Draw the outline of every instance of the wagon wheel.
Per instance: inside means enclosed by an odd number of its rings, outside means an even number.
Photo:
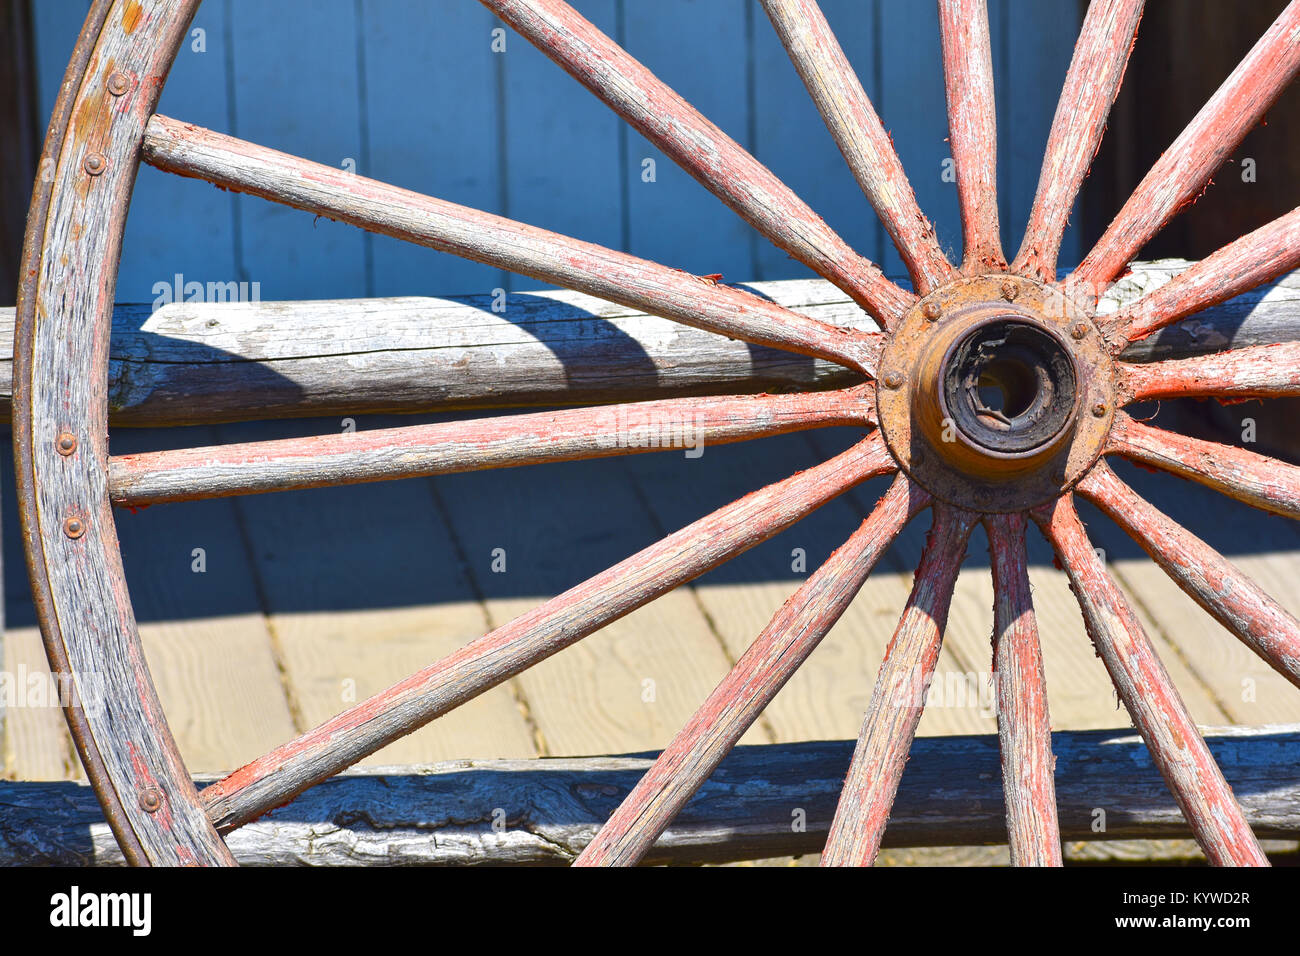
[[[1218,163],[1255,124],[1300,66],[1300,4],[1292,2],[1151,170],[1076,271],[1057,282],[1056,257],[1067,217],[1104,129],[1139,22],[1142,0],[1093,0],[1058,105],[1024,243],[1009,266],[1000,247],[995,188],[995,126],[988,26],[984,0],[939,0],[943,59],[965,248],[961,266],[950,265],[916,203],[890,139],[813,0],[763,0],[767,12],[844,156],[908,266],[914,293],[890,282],[754,159],[583,18],[559,0],[483,0],[774,243],[843,290],[880,324],[877,333],[831,327],[755,296],[611,250],[375,182],[152,114],[198,0],[98,0],[73,54],[44,147],[51,180],[37,184],[26,240],[18,316],[15,425],[21,515],[35,599],[51,666],[84,695],[91,674],[109,691],[102,707],[76,702],[65,711],[80,755],[118,841],[132,863],[234,862],[221,837],[408,732],[794,523],[821,504],[875,475],[896,477],[862,526],[794,593],[600,831],[579,864],[636,863],[847,607],[882,552],[916,514],[929,507],[933,523],[911,595],[882,664],[822,859],[827,864],[868,864],[875,858],[939,652],[953,587],[973,527],[982,521],[990,538],[996,593],[994,648],[1009,842],[1015,863],[1060,864],[1047,702],[1023,544],[1029,518],[1048,536],[1076,591],[1093,643],[1207,857],[1218,864],[1266,863],[1239,806],[1136,618],[1090,545],[1073,505],[1076,493],[1096,503],[1133,536],[1192,598],[1292,682],[1300,685],[1300,625],[1230,563],[1129,490],[1102,460],[1115,454],[1172,472],[1279,515],[1300,517],[1300,469],[1239,449],[1183,437],[1132,420],[1119,409],[1133,401],[1170,396],[1266,397],[1300,392],[1300,346],[1277,344],[1137,367],[1116,357],[1127,343],[1286,272],[1300,261],[1299,209],[1236,241],[1113,317],[1098,317],[1096,300],[1142,246],[1204,186]],[[109,329],[121,236],[139,159],[152,165],[557,284],[734,338],[831,360],[863,374],[865,384],[823,393],[685,398],[638,404],[632,410],[697,423],[706,442],[734,441],[828,425],[865,425],[868,435],[842,454],[721,508],[198,792],[181,762],[144,662],[115,536],[112,506],[613,455],[609,412],[592,409],[119,457],[108,454],[106,389]]]

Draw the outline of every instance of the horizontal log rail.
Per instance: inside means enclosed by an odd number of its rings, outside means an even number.
[[[340,774],[225,838],[236,859],[244,865],[569,864],[649,769],[658,754],[608,757],[457,761],[438,765],[376,768]],[[649,863],[698,863],[817,853],[823,846],[853,748],[852,740],[737,747],[707,780],[646,858]],[[1062,836],[1066,841],[1187,838],[1188,828],[1140,739],[1130,730],[1058,732],[1051,739]],[[998,844],[1007,839],[996,735],[918,738],[913,748],[884,837],[884,847]],[[0,782],[0,865],[122,865],[120,852],[89,786],[74,782]],[[1300,725],[1268,727],[1206,729],[1207,741],[1260,839],[1300,839]],[[806,810],[806,829],[791,828],[791,807]],[[505,827],[493,827],[495,809],[505,810]],[[1105,808],[1104,830],[1095,827],[1097,807]]]
[[[240,292],[212,283],[186,293],[184,279],[160,282],[166,304],[119,305],[114,315],[108,384],[110,425],[152,427],[277,418],[632,401],[726,392],[772,392],[842,387],[862,381],[859,375],[834,363],[736,341],[575,292],[511,292],[503,301],[490,294],[446,298],[410,297],[347,300],[227,302]],[[1195,356],[1229,348],[1300,340],[1300,273],[1290,273],[1280,281],[1218,304],[1129,346],[1122,357],[1134,362]],[[822,279],[747,283],[745,288],[788,309],[832,325],[875,332],[877,326],[849,297]],[[1107,294],[1111,310],[1161,286],[1191,264],[1178,259],[1138,265]],[[0,308],[0,419],[8,420],[11,402],[13,309]],[[179,301],[190,294],[218,301]]]

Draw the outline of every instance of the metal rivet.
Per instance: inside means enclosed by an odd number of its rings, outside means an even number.
[[[1019,288],[1015,283],[1009,281],[1002,283],[1001,290],[1002,296],[1009,301],[1016,299],[1019,293]]]
[[[941,316],[942,312],[940,305],[936,302],[931,301],[924,304],[922,308],[922,312],[925,318],[930,321],[935,321]]]
[[[162,804],[162,797],[160,791],[155,788],[146,788],[140,792],[139,797],[140,806],[146,811],[152,813],[161,808]]]
[[[1100,418],[1105,416],[1107,412],[1107,404],[1099,402],[1092,406],[1092,414],[1096,417]]]
[[[127,74],[120,71],[115,71],[108,77],[107,87],[110,93],[115,96],[120,96],[126,93],[130,89],[131,83],[131,79]]]
[[[893,389],[899,388],[903,382],[903,376],[899,373],[895,371],[886,374],[883,380],[884,385],[888,388]]]
[[[77,439],[71,432],[63,432],[58,435],[56,442],[56,448],[60,455],[67,456],[73,454],[77,447]]]
[[[80,517],[72,516],[66,519],[63,526],[65,534],[72,539],[80,538],[85,532],[86,527],[84,522]]]
[[[103,154],[96,152],[88,153],[84,160],[83,165],[86,172],[93,176],[100,175],[107,168],[107,161]]]
[[[1071,328],[1071,335],[1076,340],[1081,340],[1088,334],[1088,323],[1081,321],[1076,321]]]

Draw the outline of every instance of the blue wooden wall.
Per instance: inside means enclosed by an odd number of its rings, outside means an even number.
[[[194,22],[198,31],[179,56],[159,109],[167,114],[332,165],[355,164],[356,172],[705,274],[722,272],[729,281],[798,277],[809,272],[764,240],[523,39],[507,30],[505,53],[490,48],[497,19],[472,0],[207,0]],[[268,203],[144,168],[141,172],[128,224],[117,294],[118,301],[151,301],[154,284],[181,272],[187,281],[257,281],[263,299],[483,292],[495,287],[533,288],[537,283]],[[582,0],[577,7],[784,179],[850,243],[897,275],[900,261],[850,175],[756,0]],[[941,179],[947,133],[935,4],[929,0],[823,0],[823,8],[891,134],[919,198],[950,255],[959,257],[960,231],[955,186]],[[1033,197],[1043,148],[1079,23],[1078,0],[989,0],[999,119],[999,176],[1004,245],[1014,255]],[[43,0],[35,5],[40,95],[47,116],[88,0]],[[1062,264],[1077,262],[1081,249],[1072,229],[1062,248]],[[644,183],[640,171],[645,157],[656,159],[656,181]]]

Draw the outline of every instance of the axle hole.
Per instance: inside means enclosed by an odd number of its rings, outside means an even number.
[[[1039,382],[1036,372],[1020,361],[994,358],[980,372],[978,383],[979,400],[986,410],[998,413],[1008,419],[1013,419],[1025,413],[1033,405],[1038,394]]]

